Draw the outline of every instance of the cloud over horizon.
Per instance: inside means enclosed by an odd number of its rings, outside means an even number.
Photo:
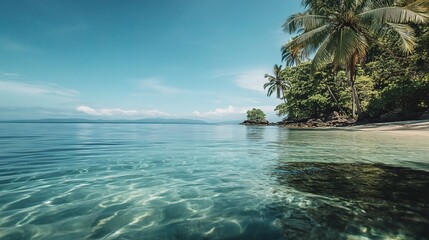
[[[229,106],[225,108],[218,108],[214,110],[205,112],[195,111],[192,114],[193,117],[211,120],[238,120],[245,119],[247,115],[247,111],[252,109],[253,108],[257,108],[263,110],[269,118],[275,118],[275,106],[265,106],[245,107],[241,107],[239,108],[231,106]]]
[[[84,113],[93,116],[117,117],[173,117],[174,115],[164,112],[161,111],[157,109],[147,110],[137,110],[133,109],[129,110],[125,110],[117,108],[105,108],[95,109],[88,106],[79,106],[74,109],[78,112]]]

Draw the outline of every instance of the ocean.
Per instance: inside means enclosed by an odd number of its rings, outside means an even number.
[[[429,232],[429,138],[388,132],[319,130],[290,130],[275,126],[263,127],[232,125],[180,124],[42,123],[0,123],[0,239],[390,239],[428,239]]]

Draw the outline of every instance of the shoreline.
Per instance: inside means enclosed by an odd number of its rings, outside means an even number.
[[[344,127],[338,127],[338,129],[352,131],[370,131],[385,132],[396,133],[406,135],[416,135],[425,136],[429,137],[429,120],[417,120],[413,121],[401,121],[397,122],[377,123],[371,123],[359,125]]]
[[[427,119],[425,120],[399,121],[397,122],[372,123],[367,123],[358,125],[339,127],[319,127],[307,128],[289,127],[286,125],[279,125],[277,126],[290,129],[303,130],[337,130],[344,131],[381,132],[398,134],[405,135],[424,136],[429,137],[429,120]]]

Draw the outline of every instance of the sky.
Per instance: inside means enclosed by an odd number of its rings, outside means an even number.
[[[281,120],[275,116],[274,107],[282,102],[274,97],[268,98],[263,87],[265,73],[272,73],[273,64],[281,64],[280,46],[289,40],[290,36],[282,31],[281,26],[290,14],[302,11],[299,0],[130,0],[126,1],[110,0],[11,0],[0,2],[0,120],[56,118],[118,119],[165,118],[184,118],[201,119],[211,122],[235,120],[244,120],[248,109],[260,107],[271,121]]]

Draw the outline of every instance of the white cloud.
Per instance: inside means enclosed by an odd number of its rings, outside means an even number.
[[[171,117],[174,115],[164,112],[160,111],[160,110],[155,109],[153,110],[148,110],[143,112],[146,116],[155,117]]]
[[[267,80],[264,77],[265,74],[270,72],[269,68],[268,70],[264,68],[255,68],[257,69],[252,69],[239,72],[233,72],[223,71],[225,72],[220,71],[214,73],[213,77],[216,78],[232,78],[235,84],[239,87],[245,89],[261,92],[266,92],[263,87]]]
[[[9,72],[5,72],[1,70],[0,71],[0,75],[3,77],[8,78],[12,78],[14,79],[19,77],[20,75],[16,73]]]
[[[170,87],[162,84],[160,80],[154,78],[142,80],[139,82],[139,86],[144,89],[147,89],[162,93],[169,94],[182,92],[183,90],[178,88]]]
[[[135,117],[172,117],[173,115],[156,109],[152,110],[134,110],[136,109],[129,110],[125,110],[117,108],[106,108],[96,109],[86,106],[77,106],[76,111],[84,113],[89,115],[96,116],[107,116],[112,117],[116,116]]]
[[[230,106],[226,108],[218,108],[212,111],[204,112],[194,111],[192,114],[193,116],[205,118],[217,117],[222,116],[234,114],[238,114],[245,113],[245,110],[243,113],[243,109],[239,109],[232,107],[234,106]]]
[[[205,112],[195,111],[192,114],[193,117],[201,118],[206,119],[218,120],[222,119],[223,120],[235,120],[244,119],[246,116],[247,111],[253,108],[257,108],[262,110],[268,115],[275,115],[274,108],[275,110],[275,106],[267,106],[245,107],[241,107],[239,108],[231,106],[226,107],[228,108],[218,108],[214,110]]]
[[[269,71],[259,70],[251,70],[253,71],[244,72],[237,75],[235,79],[235,83],[240,87],[246,89],[252,90],[265,93],[266,91],[263,87],[267,80],[263,76]]]
[[[54,84],[48,85],[13,81],[8,81],[0,80],[0,92],[5,91],[3,92],[18,94],[22,94],[34,96],[56,96],[70,98],[74,98],[79,94],[76,90],[60,87]]]

